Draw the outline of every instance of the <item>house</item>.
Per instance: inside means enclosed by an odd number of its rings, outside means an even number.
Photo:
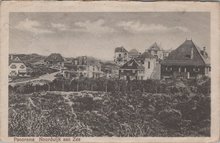
[[[31,71],[31,69],[25,65],[26,64],[22,61],[21,60],[18,56],[10,55],[9,58],[9,77],[14,77],[18,76],[21,77],[25,77],[29,76],[29,74]]]
[[[85,56],[81,56],[76,58],[72,61],[76,69],[75,69],[79,77],[96,78],[98,78],[102,76],[103,72],[101,70],[101,65],[100,61],[92,57]]]
[[[142,80],[144,77],[144,68],[141,64],[141,63],[138,62],[134,59],[132,59],[130,60],[122,66],[120,67],[119,72],[119,79],[134,80]]]
[[[57,53],[53,53],[51,54],[43,60],[45,61],[43,62],[47,62],[45,63],[52,68],[57,69],[59,69],[63,68],[64,64],[64,58],[60,55],[62,54]]]
[[[131,59],[126,63],[122,66],[120,67],[119,72],[119,78],[121,79],[132,80],[136,79],[137,80],[141,80],[152,79],[152,78],[156,79],[160,79],[160,75],[161,74],[157,75],[155,74],[158,73],[158,71],[154,71],[157,70],[159,70],[159,73],[160,73],[160,68],[157,67],[161,65],[160,64],[156,62],[156,57],[155,57],[151,54],[148,52],[144,52],[144,53],[136,57]]]
[[[128,52],[125,48],[121,46],[122,47],[119,47],[115,48],[114,58],[114,62],[119,66],[121,66],[125,64],[129,59]]]
[[[161,62],[161,74],[162,78],[176,77],[187,78],[195,78],[199,76],[209,76],[210,72],[210,64],[208,55],[206,51],[205,46],[202,50],[191,40],[185,40],[177,49],[173,50],[165,60]]]
[[[72,79],[73,78],[79,77],[78,73],[77,72],[77,66],[72,63],[73,62],[66,61],[65,63],[64,61],[64,66],[61,70],[61,74],[62,74],[64,78],[68,79]]]
[[[138,62],[139,61],[141,63],[144,68],[144,76],[143,78],[144,80],[152,78],[153,74],[155,71],[157,65],[156,60],[156,59],[153,55],[148,52],[144,52],[144,53],[140,55],[140,56],[136,58]],[[159,76],[158,78],[160,78]]]
[[[163,59],[166,59],[169,55],[172,50],[171,48],[167,50],[163,50]]]
[[[164,56],[163,50],[159,47],[157,43],[156,42],[145,51],[149,52],[151,54],[156,57],[157,61],[162,60],[164,59],[163,55]]]
[[[101,67],[102,73],[103,71],[103,76],[106,78],[118,78],[119,74],[119,66],[118,66],[113,62],[103,62]]]

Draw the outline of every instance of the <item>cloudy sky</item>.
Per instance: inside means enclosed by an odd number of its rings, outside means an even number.
[[[201,12],[198,13],[194,12],[177,12],[179,13],[171,12],[132,12],[128,13],[118,12],[85,12],[63,13],[57,13],[53,12],[49,13],[36,13],[10,13],[10,38],[9,36],[10,53],[37,53],[43,55],[48,55],[55,52],[61,54],[66,57],[73,57],[85,55],[107,60],[113,60],[114,49],[119,46],[124,46],[127,50],[136,49],[141,52],[148,48],[155,42],[159,44],[161,48],[165,49],[176,48],[187,39],[192,39],[194,43],[201,47],[206,46],[208,51],[210,46],[210,17],[209,13]]]

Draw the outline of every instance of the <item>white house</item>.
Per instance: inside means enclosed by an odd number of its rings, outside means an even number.
[[[27,67],[24,63],[24,62],[20,60],[20,58],[16,56],[15,58],[13,55],[10,55],[9,60],[9,77],[22,76],[22,77],[27,76],[28,70],[27,72]]]
[[[148,52],[153,55],[153,56],[157,58],[157,60],[163,60],[164,59],[163,55],[164,56],[163,50],[159,47],[157,43],[156,42],[151,46],[150,47],[150,48],[146,50]]]
[[[142,62],[142,64],[144,68],[144,76],[143,78],[144,80],[149,79],[151,78],[156,66],[156,59],[153,55],[148,52],[144,52],[144,53],[140,55],[137,59],[141,64]]]
[[[80,56],[82,57],[78,57],[72,61],[73,65],[77,68],[75,69],[78,75],[81,76],[91,78],[98,78],[102,76],[103,74],[103,72],[101,70],[101,65],[100,61],[92,57],[84,56]]]
[[[156,76],[152,76],[155,72],[156,66],[157,66],[156,62],[156,58],[148,52],[144,52],[144,53],[135,58],[133,58],[126,63],[122,66],[120,67],[119,72],[119,78],[122,79],[127,79],[134,80],[132,79],[140,80],[144,80],[149,79],[154,77]]]
[[[114,62],[117,64],[115,65],[121,66],[125,64],[129,59],[128,51],[123,47],[118,47],[115,49]]]

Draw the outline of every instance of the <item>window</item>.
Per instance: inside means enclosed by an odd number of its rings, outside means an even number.
[[[17,75],[16,71],[11,71],[10,74],[10,76],[16,76]]]
[[[194,73],[195,72],[199,72],[200,70],[200,68],[193,68]]]
[[[121,57],[121,54],[119,54],[119,57]]]
[[[23,69],[26,67],[23,65],[21,65],[20,68]]]
[[[133,62],[132,62],[128,64],[128,66],[132,66],[133,64]]]
[[[186,55],[185,56],[185,57],[190,58],[192,57],[188,54]]]
[[[16,65],[11,65],[11,69],[16,69],[17,68]]]
[[[78,65],[78,61],[76,59],[75,61],[75,65]]]
[[[148,69],[150,69],[150,62],[148,60]]]

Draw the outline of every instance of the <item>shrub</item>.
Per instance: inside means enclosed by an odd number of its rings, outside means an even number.
[[[159,120],[165,124],[167,126],[173,128],[178,128],[178,124],[180,123],[182,116],[181,112],[177,110],[173,109],[166,109],[164,110],[159,112],[158,116]]]

